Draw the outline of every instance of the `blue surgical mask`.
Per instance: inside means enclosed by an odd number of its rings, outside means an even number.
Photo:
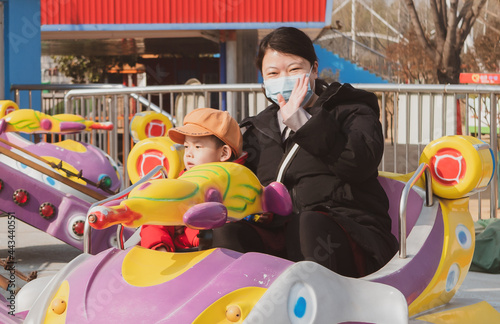
[[[296,82],[302,75],[295,75],[293,76],[286,76],[278,78],[270,79],[264,81],[265,92],[267,97],[279,105],[277,97],[278,93],[282,95],[286,102],[288,102]],[[308,82],[308,89],[305,97],[300,106],[303,107],[310,99],[314,93],[310,86],[310,82]],[[311,69],[306,75],[306,77],[309,77],[312,70],[312,66]]]

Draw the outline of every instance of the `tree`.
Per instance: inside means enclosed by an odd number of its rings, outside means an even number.
[[[415,6],[415,0],[403,0],[409,12],[409,16],[417,38],[422,45],[428,56],[432,58],[436,71],[439,83],[450,83],[455,84],[459,82],[459,77],[461,66],[461,54],[465,41],[487,0],[429,0],[430,4],[430,15],[432,19],[434,32],[425,29],[425,25],[423,24]]]
[[[474,40],[474,45],[463,58],[463,67],[467,72],[500,73],[500,22],[494,19],[490,19],[490,21],[485,21],[483,29],[480,33]]]
[[[398,23],[398,10],[393,10],[394,6],[393,1],[381,0],[346,0],[342,1],[334,1],[334,7],[332,13],[332,24],[322,30],[314,40],[314,43],[334,53],[342,58],[350,61],[388,80],[393,80],[393,71],[392,66],[386,64],[386,58],[382,53],[386,51],[387,46],[396,41],[400,34],[396,27]],[[354,22],[351,20],[355,18]]]
[[[489,34],[481,35],[475,40],[474,51],[470,51],[464,58],[463,63],[464,70],[468,72],[496,73],[500,72],[500,34],[491,33]]]
[[[92,56],[88,57],[84,56],[72,56],[54,56],[53,58],[58,66],[59,70],[67,76],[72,78],[72,82],[77,84],[86,83],[103,83],[106,79],[108,70],[112,67],[117,66],[121,68],[124,64],[128,64],[133,67],[137,61],[137,57],[133,56]]]
[[[388,46],[385,53],[388,60],[393,64],[395,73],[399,82],[411,84],[414,83],[423,84],[436,83],[437,81],[436,69],[434,68],[433,59],[426,52],[417,39],[415,32],[411,31],[401,39],[399,43],[394,43]]]

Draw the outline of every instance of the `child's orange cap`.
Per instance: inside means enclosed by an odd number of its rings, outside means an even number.
[[[210,108],[199,108],[194,110],[185,116],[183,126],[173,128],[168,131],[168,135],[175,143],[184,144],[185,135],[192,136],[203,136],[214,135],[231,147],[232,150],[236,157],[240,156],[242,151],[242,137],[239,125],[234,118],[232,118],[228,112]]]

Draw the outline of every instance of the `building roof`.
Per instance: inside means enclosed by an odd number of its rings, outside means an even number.
[[[165,30],[214,29],[251,29],[274,28],[285,25],[301,28],[320,28],[330,24],[333,0],[315,0],[311,1],[301,0],[140,0],[94,0],[78,1],[56,0],[41,0],[41,17],[42,31],[48,32],[81,31]]]

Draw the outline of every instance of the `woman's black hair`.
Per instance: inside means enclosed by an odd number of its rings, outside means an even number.
[[[257,67],[262,73],[262,62],[265,54],[268,49],[272,49],[282,53],[290,54],[302,57],[303,58],[310,62],[311,66],[318,60],[311,39],[303,32],[297,28],[289,27],[281,27],[276,29],[267,35],[261,40],[256,60]]]
[[[280,27],[271,32],[262,39],[260,43],[255,63],[260,72],[262,73],[262,62],[267,50],[272,49],[282,53],[295,55],[306,59],[312,66],[318,59],[316,55],[312,41],[303,31],[293,27]],[[324,80],[318,78],[316,81],[315,93],[319,95],[328,85]]]

